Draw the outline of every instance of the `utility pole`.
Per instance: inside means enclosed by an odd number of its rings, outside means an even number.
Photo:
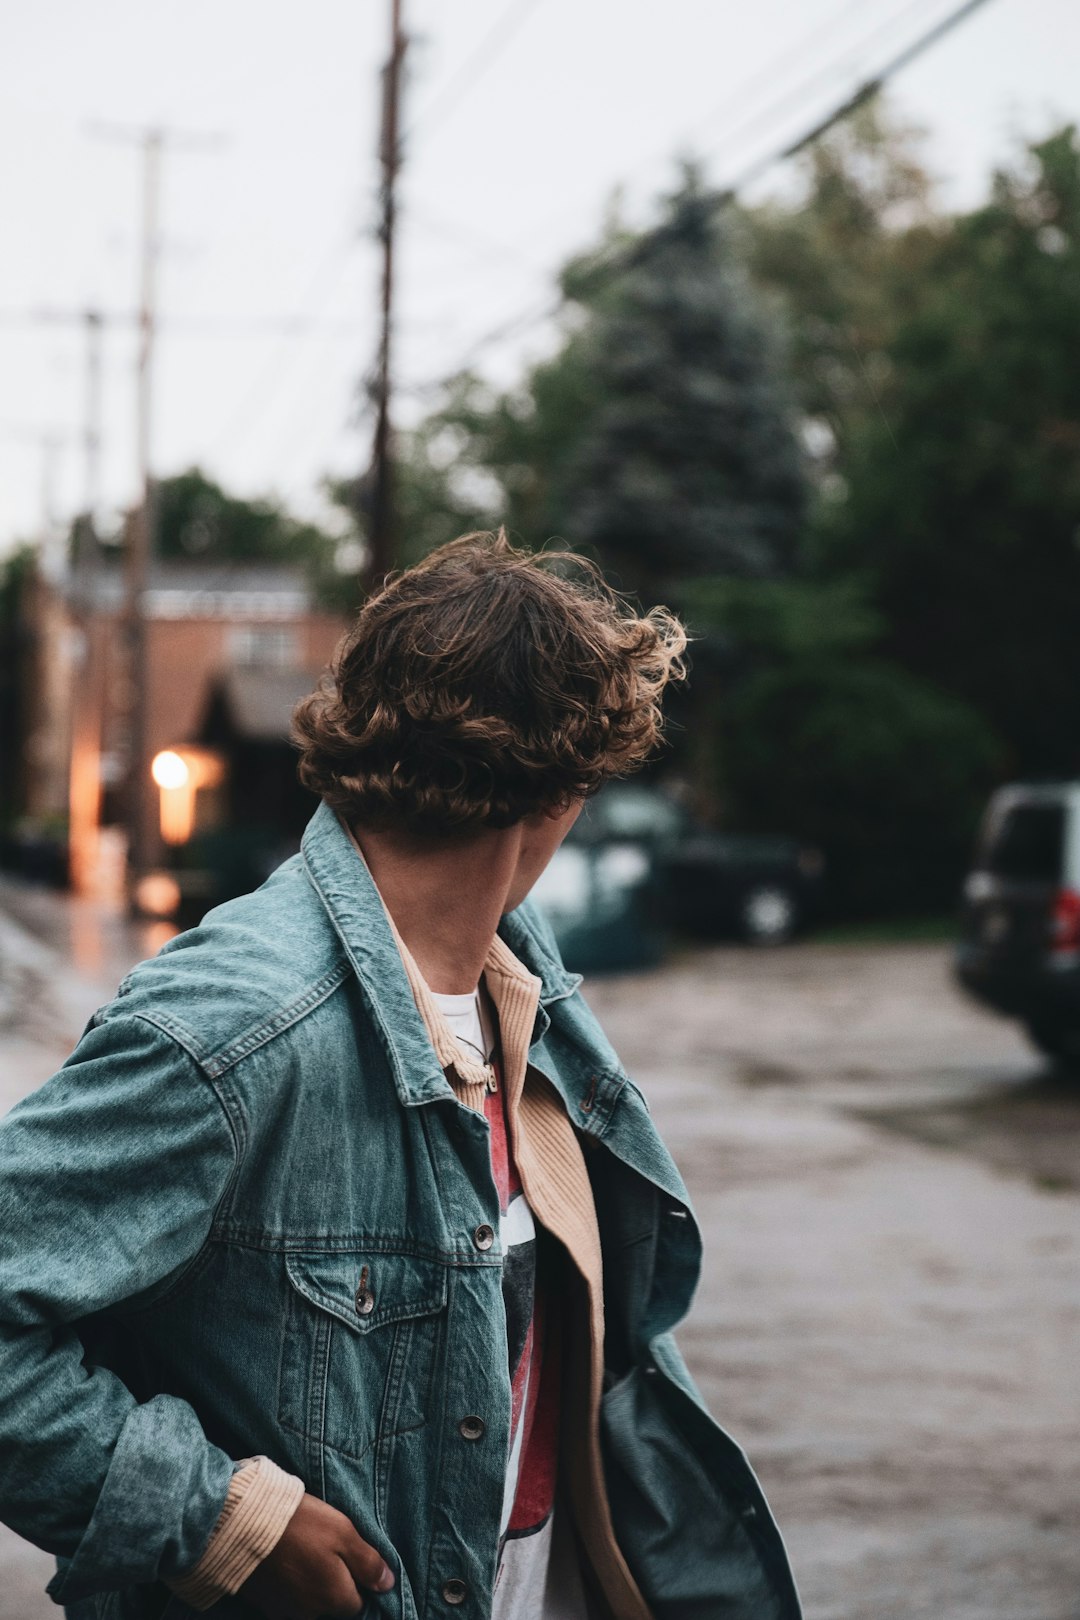
[[[100,825],[102,796],[101,757],[107,682],[101,656],[103,637],[94,616],[98,547],[96,520],[100,497],[103,313],[89,307],[82,315],[86,344],[83,442],[84,456],[84,489],[82,510],[74,522],[71,567],[71,599],[79,635],[73,684],[68,781],[69,875],[76,894],[91,893],[99,878]]]
[[[159,198],[163,136],[160,130],[150,129],[143,135],[142,247],[140,281],[136,416],[137,469],[141,500],[130,527],[125,565],[124,622],[129,678],[129,743],[127,776],[128,878],[130,888],[146,870],[148,862],[150,791],[147,781],[146,690],[147,671],[144,602],[154,541],[154,496],[151,455],[152,391],[156,309],[155,300],[159,246]]]
[[[96,551],[96,520],[100,497],[101,422],[102,410],[102,340],[105,317],[99,309],[87,308],[81,316],[86,341],[85,365],[83,445],[84,455],[84,490],[82,508],[74,521],[71,563],[72,596],[77,608],[83,609],[87,606]]]
[[[396,183],[401,163],[399,132],[402,69],[407,43],[401,24],[402,0],[391,0],[391,50],[382,74],[382,112],[379,155],[382,170],[380,235],[383,251],[381,290],[381,331],[374,384],[376,415],[370,482],[369,525],[369,551],[366,569],[367,589],[375,588],[394,562],[394,486],[390,415],[394,231],[396,222]]]
[[[96,520],[100,497],[101,425],[102,413],[102,338],[104,319],[101,310],[89,308],[83,314],[86,342],[86,363],[84,437],[84,510],[91,535],[96,534]]]
[[[57,498],[58,468],[65,435],[55,432],[44,432],[40,440],[42,454],[41,473],[41,523],[43,543],[43,554],[50,572],[62,583],[66,574],[66,560],[60,535],[61,529]]]
[[[84,410],[82,435],[84,459],[84,482],[82,506],[72,525],[71,587],[72,601],[77,611],[85,613],[92,608],[95,565],[99,559],[97,525],[101,494],[100,477],[102,430],[102,401],[103,337],[106,318],[100,309],[88,308],[81,314],[85,340],[84,363]]]
[[[152,831],[152,795],[149,774],[147,704],[148,670],[144,602],[154,550],[155,528],[155,496],[152,457],[153,366],[156,331],[157,268],[160,252],[159,218],[161,166],[165,147],[203,148],[219,144],[220,136],[183,133],[158,127],[132,129],[98,125],[94,132],[108,138],[137,144],[142,153],[142,182],[139,327],[137,363],[136,453],[141,502],[127,525],[122,623],[127,679],[127,739],[124,799],[127,834],[127,887],[132,904],[139,879],[146,872],[156,843]]]

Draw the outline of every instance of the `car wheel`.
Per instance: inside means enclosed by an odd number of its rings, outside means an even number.
[[[795,898],[791,891],[781,885],[762,883],[748,890],[739,909],[743,935],[750,942],[756,944],[775,944],[784,942],[791,938],[798,924],[798,911]]]
[[[1026,1031],[1030,1040],[1041,1052],[1054,1059],[1065,1072],[1080,1075],[1080,1030],[1052,1022],[1032,1019],[1025,1022]]]

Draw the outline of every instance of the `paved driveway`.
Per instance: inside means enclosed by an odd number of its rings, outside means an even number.
[[[1080,1613],[1080,1382],[1075,1371],[1080,1290],[1080,1087],[1053,1079],[1009,1024],[984,1015],[952,991],[941,947],[833,947],[810,943],[778,951],[716,950],[689,956],[649,978],[598,983],[589,996],[644,1086],[691,1187],[706,1235],[703,1285],[680,1342],[716,1414],[748,1449],[779,1517],[811,1620],[1074,1620]]]

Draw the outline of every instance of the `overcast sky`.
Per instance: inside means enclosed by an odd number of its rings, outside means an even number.
[[[388,0],[34,0],[2,0],[0,48],[0,548],[40,532],[47,507],[63,522],[83,503],[84,340],[75,316],[89,306],[130,314],[138,291],[140,160],[137,146],[105,137],[98,126],[159,124],[219,140],[171,148],[164,159],[154,466],[164,476],[196,463],[241,493],[277,495],[301,512],[318,512],[323,474],[359,470],[369,458],[369,426],[356,420],[356,385],[374,352],[377,263],[374,241],[378,67],[388,48]],[[602,0],[403,0],[409,45],[398,314],[399,416],[414,418],[430,388],[498,326],[543,305],[561,261],[594,240],[613,188],[623,186],[628,216],[645,220],[680,151],[704,156],[710,178],[723,182],[812,123],[923,29],[956,8],[950,0]],[[992,0],[892,84],[894,108],[927,128],[926,157],[946,204],[972,203],[1018,139],[1080,116],[1080,7],[1075,0]],[[106,513],[135,496],[134,339],[129,327],[110,326],[105,340],[102,503]],[[540,321],[477,351],[478,365],[505,381],[551,337]],[[311,323],[290,337],[265,328],[282,315]],[[785,183],[778,168],[756,190]]]

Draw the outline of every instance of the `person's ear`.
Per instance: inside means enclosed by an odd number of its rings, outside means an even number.
[[[542,817],[555,821],[561,820],[573,809],[583,806],[585,795],[567,793],[553,805],[545,808],[541,813]]]

